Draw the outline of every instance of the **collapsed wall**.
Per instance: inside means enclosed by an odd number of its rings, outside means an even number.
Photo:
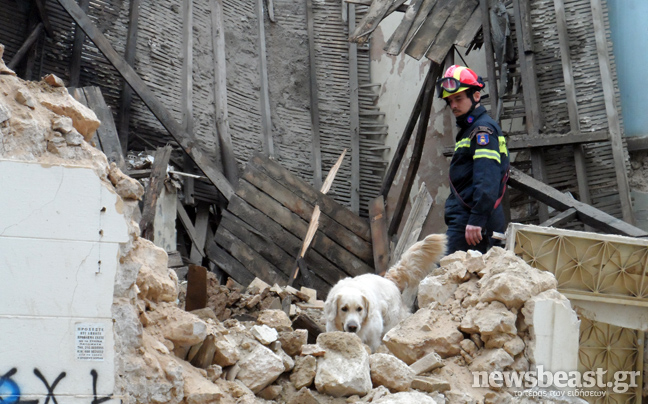
[[[24,82],[0,62],[0,159],[33,163],[42,170],[73,166],[95,175],[95,183],[115,199],[108,208],[124,218],[111,258],[94,259],[90,278],[115,276],[113,285],[102,283],[101,295],[112,289],[111,301],[98,303],[112,310],[105,329],[103,361],[80,362],[78,358],[68,358],[65,371],[51,362],[42,368],[55,373],[41,374],[47,387],[60,382],[54,393],[74,395],[76,400],[111,396],[125,403],[393,403],[423,403],[524,402],[507,389],[495,386],[473,387],[473,371],[524,371],[546,359],[547,368],[564,365],[555,356],[541,352],[548,337],[538,330],[537,307],[548,304],[575,322],[569,303],[557,292],[554,276],[534,269],[509,253],[497,248],[487,255],[458,253],[444,259],[441,267],[420,284],[420,309],[388,334],[380,351],[372,356],[353,333],[322,333],[313,341],[314,332],[297,326],[300,314],[321,310],[321,302],[313,295],[257,281],[244,290],[235,284],[217,285],[212,277],[208,307],[194,312],[183,311],[176,273],[168,267],[167,253],[141,237],[136,220],[144,188],[114,166],[109,166],[105,156],[88,143],[99,123],[92,112],[75,101],[53,75],[42,82]],[[56,279],[73,290],[72,296],[50,287],[62,307],[74,308],[89,303],[74,297],[84,285],[78,271],[90,256],[71,255],[70,248],[56,252],[68,261],[45,277],[48,267],[34,268],[33,284],[42,288],[45,280]],[[100,384],[77,384],[81,391],[67,388],[77,367],[97,381],[94,368],[108,364],[114,368],[114,383],[105,384],[108,375],[99,375]],[[0,387],[14,386],[17,377],[30,372],[0,368]],[[80,230],[94,227],[76,220],[74,212],[64,216]],[[42,330],[28,341],[43,345],[49,330]],[[36,303],[42,298],[33,287],[24,292]],[[66,196],[56,188],[45,205]],[[73,355],[71,351],[53,349],[58,358]],[[293,302],[286,314],[280,304],[287,299]],[[70,316],[66,321],[74,326],[81,317]],[[33,397],[47,394],[40,385]],[[9,261],[10,272],[21,271]],[[100,240],[92,239],[89,245],[99,245]],[[316,322],[321,321],[316,314],[310,316]],[[94,269],[99,260],[103,269]],[[7,309],[17,309],[8,301]]]

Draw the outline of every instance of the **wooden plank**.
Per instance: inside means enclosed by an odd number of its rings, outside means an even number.
[[[399,196],[389,227],[388,232],[390,236],[396,234],[400,225],[405,208],[409,200],[409,196],[420,161],[422,153],[434,96],[434,88],[437,78],[441,76],[442,66],[433,62],[430,64],[431,75],[431,79],[426,81],[425,91],[422,103],[420,122],[421,123],[418,127],[417,133],[408,168],[404,181],[404,185]]]
[[[529,0],[513,0],[518,52],[520,56],[519,59],[523,90],[525,111],[526,113],[526,129],[529,136],[538,136],[543,125],[543,118],[541,113],[537,77],[535,54],[533,50],[532,36],[532,32],[530,20],[530,9]],[[496,73],[489,70],[489,76]]]
[[[439,1],[407,47],[405,53],[417,60],[421,59],[433,43],[437,35],[450,15],[455,6],[454,1],[444,0],[439,0]]]
[[[502,111],[499,107],[501,100],[498,93],[498,87],[495,62],[491,36],[490,22],[489,1],[487,0],[480,0],[480,8],[482,20],[483,45],[486,58],[489,94],[491,109],[491,113],[499,124],[500,117],[495,115],[497,115],[497,111]],[[514,0],[515,4],[518,0]]]
[[[401,46],[401,50],[407,48],[411,43],[413,39],[421,28],[427,19],[433,9],[437,3],[437,0],[423,0],[423,3],[420,8],[404,41]]]
[[[275,156],[272,134],[272,129],[271,114],[269,98],[269,88],[266,51],[265,20],[265,16],[263,4],[264,0],[257,0],[258,37],[259,51],[260,95],[260,106],[262,130],[261,134],[264,153],[271,158]]]
[[[633,237],[647,237],[648,233],[634,226],[627,223],[591,206],[578,201],[547,185],[538,181],[514,168],[511,168],[511,175],[509,181],[509,185],[558,210],[562,211],[572,208],[577,209],[579,219],[584,223],[603,231],[609,233],[625,235]]]
[[[604,98],[612,151],[614,162],[617,182],[623,217],[625,221],[631,224],[635,223],[630,194],[625,163],[624,146],[623,148],[622,136],[618,112],[615,105],[615,93],[613,79],[610,64],[608,47],[601,0],[591,0],[591,4],[598,60],[601,74],[601,84],[603,88]]]
[[[209,227],[209,215],[210,205],[203,203],[197,205],[196,214],[196,218],[194,222],[194,227],[197,239],[196,240],[196,244],[192,244],[190,255],[190,261],[201,263],[203,255],[205,257],[204,250],[207,234]]]
[[[603,142],[609,140],[609,135],[607,131],[596,131],[598,132],[580,133],[576,134],[572,133],[562,134],[543,134],[533,137],[525,135],[509,135],[507,139],[507,146],[509,150],[516,150],[537,147],[544,147],[573,144],[586,143],[592,143]]]
[[[166,172],[172,149],[171,146],[168,145],[157,149],[154,155],[154,161],[149,182],[143,201],[142,217],[140,221],[140,226],[142,237],[152,241],[154,240],[154,229],[153,225],[157,202],[164,186],[164,182],[166,178],[167,172]]]
[[[206,255],[203,249],[199,248],[199,242],[200,238],[189,216],[180,199],[178,199],[176,208],[178,216],[190,239],[192,243],[192,246],[196,246],[196,251],[198,251],[201,256],[201,258],[196,262],[200,263],[202,257]]]
[[[322,164],[320,138],[319,107],[319,101],[317,75],[317,71],[314,30],[314,21],[312,0],[306,0],[307,22],[307,28],[309,48],[309,62],[310,84],[310,108],[312,139],[312,145],[313,183],[316,189],[320,189],[322,184]],[[341,6],[347,11],[346,3]]]
[[[221,247],[213,240],[207,247],[207,255],[210,260],[237,282],[244,286],[246,286],[255,279],[255,275],[253,274],[242,264]]]
[[[372,234],[372,239],[375,273],[384,276],[388,268],[390,245],[387,229],[387,216],[385,210],[384,196],[380,195],[369,203],[369,212]]]
[[[119,121],[119,137],[122,148],[123,154],[126,155],[128,147],[130,115],[130,108],[132,100],[133,91],[128,83],[124,81],[121,94],[118,117]],[[136,47],[138,32],[138,26],[140,5],[142,0],[131,0],[129,14],[129,22],[125,52],[125,61],[129,66],[134,67],[136,52]]]
[[[247,202],[274,220],[296,236],[302,237],[306,234],[308,223],[273,199],[269,196],[261,192],[246,181],[241,180],[239,183],[238,195]],[[359,275],[365,273],[372,272],[372,268],[363,261],[336,243],[318,230],[315,235],[312,243],[312,247],[321,254],[326,257],[351,276]]]
[[[437,63],[442,63],[448,53],[452,48],[460,32],[467,23],[465,15],[473,14],[474,10],[478,8],[477,0],[464,0],[461,4],[456,6],[452,9],[450,17],[446,21],[441,30],[437,35],[434,42],[425,55],[429,59]]]
[[[283,185],[305,201],[313,205],[318,204],[322,212],[337,222],[343,225],[352,232],[366,241],[371,241],[370,228],[367,221],[354,214],[343,206],[339,204],[329,196],[323,194],[295,176],[275,161],[267,159],[259,154],[255,154],[248,164],[254,164],[257,169]]]
[[[291,257],[289,263],[293,263],[293,258],[298,254],[301,248],[302,240],[285,229],[266,215],[253,207],[237,196],[234,196],[228,206],[228,212],[232,212],[223,216],[232,217],[236,217],[246,224],[246,229],[251,232],[264,239],[266,243],[274,243],[273,239],[279,241],[278,245]],[[319,253],[309,248],[305,257],[310,266],[317,268],[317,275],[332,286],[340,279],[348,275]]]
[[[360,134],[358,89],[358,59],[357,44],[353,42],[349,42],[349,48],[348,52],[349,62],[349,94],[350,112],[349,110],[350,126],[351,160],[350,210],[358,215],[360,207]],[[349,33],[354,31],[356,15],[355,5],[349,3],[348,20]]]
[[[160,122],[169,132],[174,139],[193,160],[208,178],[214,184],[228,201],[234,193],[232,187],[225,177],[218,170],[200,148],[192,143],[187,135],[168,110],[155,96],[146,84],[126,62],[123,58],[118,55],[110,43],[73,0],[57,0],[75,21],[138,95]]]
[[[220,245],[247,268],[252,274],[270,284],[278,283],[285,284],[289,277],[282,273],[278,268],[267,261],[259,254],[223,227],[222,226],[217,229],[215,240]]]
[[[109,162],[114,162],[121,170],[125,169],[125,163],[119,138],[113,119],[112,111],[105,101],[99,87],[84,87],[83,89],[89,108],[94,111],[101,123],[95,134],[100,142],[101,148]]]
[[[229,129],[229,119],[227,97],[225,37],[222,0],[210,0],[212,17],[212,41],[214,56],[214,103],[216,124],[225,176],[231,184],[236,184],[239,174],[236,159],[234,154],[231,136]]]
[[[547,227],[556,227],[566,223],[573,220],[577,218],[577,210],[574,208],[570,208],[560,213],[552,218],[551,218],[546,221],[541,223],[540,226]]]
[[[532,170],[533,178],[543,183],[548,183],[548,178],[547,178],[545,162],[544,157],[543,150],[539,148],[535,148],[531,150],[531,156]],[[538,202],[538,216],[541,223],[549,219],[548,207],[545,204]]]
[[[410,30],[419,11],[423,3],[423,0],[413,0],[408,7],[402,20],[386,44],[384,49],[388,54],[396,56],[401,53],[402,47],[407,35]]]
[[[468,47],[473,40],[474,40],[482,26],[482,21],[481,10],[478,6],[473,12],[467,22],[457,36],[455,41],[455,45],[463,47]]]
[[[13,58],[9,62],[6,66],[10,69],[14,70],[20,62],[27,54],[32,46],[38,39],[43,29],[43,24],[42,22],[36,25],[36,26],[15,54]]]
[[[188,269],[187,278],[187,287],[185,305],[185,310],[188,311],[205,308],[207,304],[207,268],[200,266],[191,264]]]
[[[257,188],[269,195],[283,206],[289,209],[304,220],[309,222],[313,213],[314,206],[304,201],[282,185],[258,170],[253,166],[248,166],[242,178],[246,180]],[[319,230],[335,241],[349,251],[367,263],[371,263],[372,259],[372,248],[370,243],[353,233],[324,213],[321,213],[319,223]]]
[[[427,217],[430,209],[433,203],[433,199],[427,189],[425,183],[422,183],[418,193],[415,199],[408,217],[398,242],[391,255],[390,259],[389,266],[393,266],[400,258],[405,251],[411,246],[418,241],[422,228],[423,224]]]
[[[192,143],[196,141],[194,134],[193,102],[193,0],[186,0],[182,2],[182,65],[180,79],[181,92],[179,106],[181,114],[181,125]],[[190,177],[183,178],[184,198],[185,205],[194,205],[194,179]],[[193,165],[190,157],[186,154],[183,158],[183,170],[190,173],[194,172]]]
[[[377,28],[379,24],[386,15],[394,0],[373,0],[369,9],[358,25],[353,31],[349,30],[352,33],[349,38],[349,42],[359,43],[361,44],[367,42],[369,35]],[[355,5],[351,3],[349,6],[348,22],[355,24],[354,16],[350,15],[352,10],[355,14]]]
[[[79,83],[81,66],[81,58],[85,37],[84,33],[77,25],[75,28],[73,45],[72,54],[70,62],[69,81],[69,87],[78,87]],[[90,0],[79,0],[79,7],[86,13],[88,12]]]

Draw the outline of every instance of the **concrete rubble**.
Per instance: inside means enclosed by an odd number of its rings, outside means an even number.
[[[496,247],[487,254],[458,252],[441,260],[441,266],[422,282],[417,299],[421,308],[388,333],[379,352],[372,355],[356,335],[348,333],[322,333],[312,342],[308,330],[292,328],[294,319],[305,314],[321,325],[321,302],[311,290],[269,285],[258,279],[245,289],[233,281],[221,286],[213,274],[208,274],[208,307],[192,312],[183,311],[185,291],[173,269],[168,268],[168,254],[140,236],[138,200],[144,195],[141,185],[107,162],[107,158],[88,143],[99,123],[94,113],[75,101],[53,76],[42,82],[23,82],[0,61],[0,157],[54,164],[86,164],[123,199],[123,212],[129,227],[130,241],[121,246],[118,272],[115,281],[113,312],[116,356],[116,395],[126,404],[145,403],[239,403],[341,404],[345,403],[406,404],[521,403],[541,402],[530,398],[516,398],[512,389],[473,387],[473,371],[526,371],[534,365],[535,335],[531,321],[535,306],[549,300],[571,311],[568,301],[556,291],[556,281],[552,274],[531,268],[512,254]],[[293,302],[287,315],[281,308],[287,296]]]

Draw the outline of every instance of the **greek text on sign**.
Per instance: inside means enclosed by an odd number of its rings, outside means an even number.
[[[105,325],[100,323],[76,323],[76,360],[99,361],[103,361],[105,353]]]

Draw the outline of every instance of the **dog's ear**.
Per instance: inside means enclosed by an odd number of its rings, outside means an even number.
[[[338,307],[339,295],[327,299],[325,303],[324,310],[324,316],[328,324],[329,323],[334,323],[338,311]]]
[[[364,305],[365,311],[364,309],[362,323],[364,324],[367,320],[369,316],[369,313],[371,309],[370,301],[369,300],[366,296],[362,295],[363,303],[364,301]]]

